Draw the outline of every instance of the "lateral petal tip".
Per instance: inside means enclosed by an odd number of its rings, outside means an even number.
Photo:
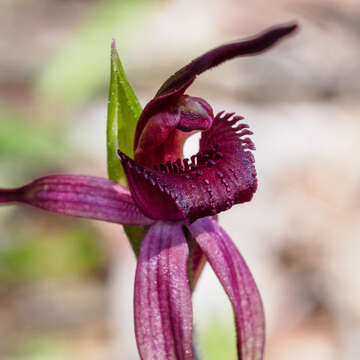
[[[18,189],[0,189],[0,205],[7,205],[11,203],[17,202],[20,195],[19,192],[22,190]]]
[[[232,305],[235,317],[236,332],[237,336],[238,359],[247,360],[263,360],[265,340],[265,319],[263,306],[260,294],[250,271],[244,260],[236,247],[230,238],[220,226],[213,220],[208,218],[198,220],[188,228],[201,248],[228,296]]]

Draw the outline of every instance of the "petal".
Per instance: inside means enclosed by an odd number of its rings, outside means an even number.
[[[195,79],[197,75],[228,60],[232,59],[239,56],[256,55],[266,50],[278,42],[279,40],[292,33],[298,28],[297,24],[285,24],[274,26],[251,38],[220,46],[207,52],[194,60],[171,76],[161,87],[154,98],[145,107],[139,119],[136,130],[134,145],[134,150],[137,147],[140,135],[149,118],[157,112],[162,111],[167,108],[182,95]]]
[[[251,134],[246,124],[236,124],[243,118],[229,114],[218,114],[215,119],[211,128],[207,131],[202,133],[200,144],[200,152],[191,159],[191,165],[187,159],[181,159],[171,164],[159,164],[159,171],[147,168],[130,159],[121,152],[120,155],[132,195],[136,203],[146,216],[154,219],[175,221],[187,218],[191,221],[229,209],[235,204],[250,201],[257,187],[256,174],[253,155],[249,150],[255,149],[249,138],[242,138],[246,135]]]
[[[297,30],[297,24],[292,23],[290,24],[283,24],[274,26],[248,39],[243,40],[220,46],[211,50],[200,56],[178,71],[167,80],[160,88],[156,96],[162,96],[167,93],[183,87],[187,84],[190,85],[196,76],[213,67],[217,66],[226,61],[239,56],[250,55],[256,55],[268,49],[281,39]]]
[[[135,204],[128,189],[112,181],[101,178],[77,175],[53,175],[40,178],[22,187],[15,189],[0,189],[0,204],[7,204],[13,202],[23,203],[52,212],[79,217],[88,218],[123,224],[132,224],[136,225],[153,223],[151,219],[146,218]]]
[[[265,322],[262,301],[258,290],[254,280],[243,258],[229,237],[219,225],[213,219],[207,218],[198,220],[189,227],[189,229],[206,255],[208,261],[218,277],[232,304],[235,317],[235,321],[237,334],[238,358],[244,360],[259,360],[263,359],[265,336]]]
[[[138,348],[142,360],[166,360],[173,359],[180,360],[193,359],[192,346],[192,312],[191,295],[188,280],[187,270],[188,248],[181,225],[158,222],[150,228],[144,240],[141,248],[136,272],[135,283],[134,309],[135,315],[135,329]]]

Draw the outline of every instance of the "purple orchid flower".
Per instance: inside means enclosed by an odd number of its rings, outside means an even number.
[[[141,359],[162,360],[170,359],[189,360],[195,357],[192,340],[193,327],[191,294],[206,260],[211,265],[229,298],[234,312],[237,337],[238,359],[258,360],[263,358],[265,335],[265,325],[262,301],[254,280],[243,258],[227,234],[218,224],[214,216],[236,204],[250,201],[257,188],[257,182],[253,156],[254,144],[246,136],[251,134],[246,124],[241,123],[242,117],[229,113],[219,113],[214,117],[212,108],[205,100],[183,94],[199,74],[232,58],[244,55],[255,55],[263,52],[296,29],[297,24],[275,26],[252,38],[218,47],[197,58],[170,77],[161,87],[157,94],[145,107],[138,121],[134,142],[135,157],[133,161],[119,150],[119,155],[127,178],[130,190],[110,180],[87,176],[71,175],[54,175],[43,177],[17,189],[0,189],[0,204],[23,203],[53,212],[123,224],[138,225],[149,225],[141,246],[135,278],[134,309],[136,340]],[[183,159],[183,146],[186,139],[196,131],[202,131],[199,152],[189,159]]]

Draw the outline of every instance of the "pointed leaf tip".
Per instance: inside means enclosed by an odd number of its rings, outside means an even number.
[[[128,155],[133,156],[133,142],[136,125],[142,111],[142,109],[132,88],[128,81],[120,60],[116,47],[116,40],[112,38],[111,47],[111,69],[109,91],[108,111],[107,122],[107,161],[109,178],[115,181],[125,184],[126,180],[121,164],[116,154],[117,149],[121,147]]]

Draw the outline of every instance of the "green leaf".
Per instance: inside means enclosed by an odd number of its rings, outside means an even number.
[[[142,109],[132,88],[127,79],[115,46],[115,41],[113,39],[111,53],[111,71],[109,93],[108,111],[107,132],[107,138],[108,172],[109,178],[123,184],[127,182],[119,159],[117,155],[117,150],[120,149],[129,156],[133,158],[133,144],[136,126],[139,117],[142,111]]]
[[[134,154],[133,149],[133,143],[137,121],[140,116],[142,109],[132,88],[127,79],[115,46],[115,40],[113,40],[111,51],[111,69],[109,93],[107,129],[107,155],[108,175],[110,179],[126,185],[126,178],[119,158],[116,150],[120,149],[129,156],[133,158]],[[123,226],[136,255],[138,255],[142,241],[146,232],[146,227],[142,226]]]

